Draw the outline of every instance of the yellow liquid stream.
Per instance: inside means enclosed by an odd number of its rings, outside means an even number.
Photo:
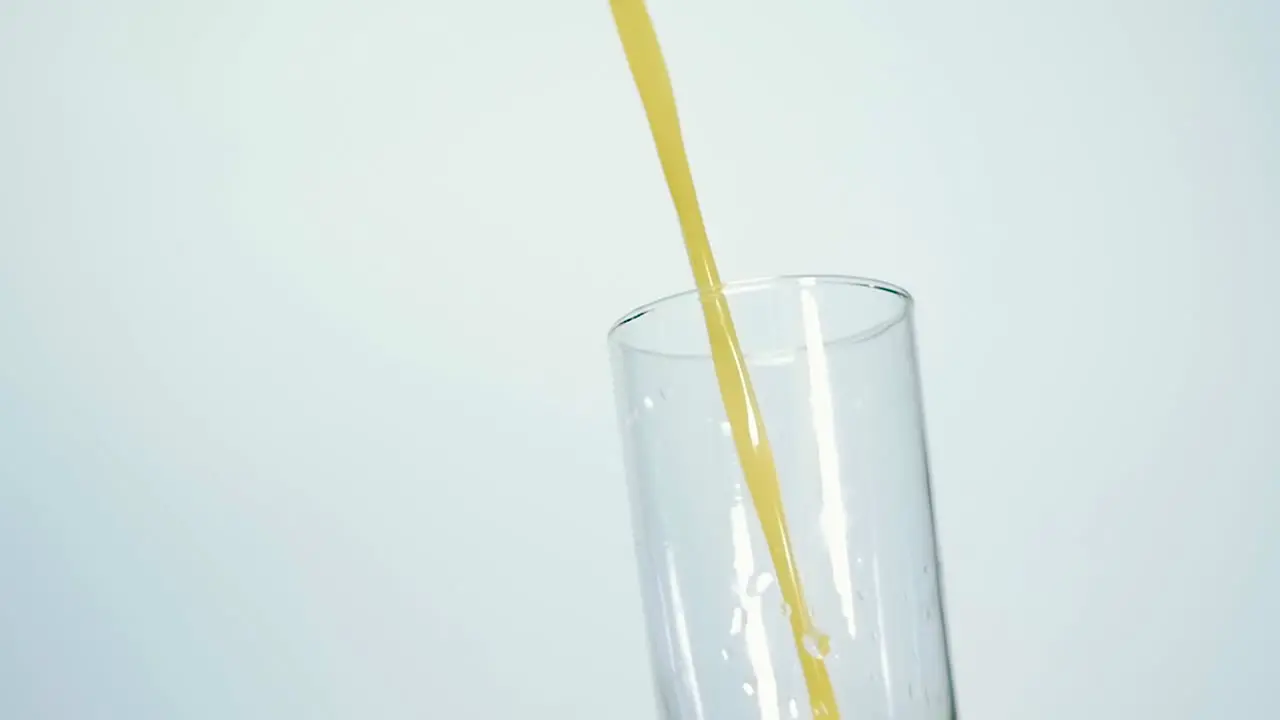
[[[760,417],[759,409],[704,226],[682,138],[674,95],[655,31],[643,0],[611,0],[611,7],[629,65],[645,109],[669,190],[675,205],[703,309],[716,376],[742,470],[765,536],[782,597],[790,609],[790,624],[815,720],[838,720],[840,716],[823,656],[828,641],[814,626],[804,598],[798,570],[794,561],[773,454]]]

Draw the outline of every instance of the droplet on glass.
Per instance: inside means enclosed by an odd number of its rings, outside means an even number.
[[[856,593],[857,600],[861,601],[865,600],[865,592],[859,589]]]
[[[795,719],[799,719],[799,712],[798,705],[795,699],[793,698],[788,701],[788,707],[789,713],[791,718]]]
[[[738,607],[733,609],[730,631],[730,635],[737,635],[742,631],[744,620],[742,607]]]
[[[666,388],[663,388],[659,390],[659,399],[661,400],[665,400],[667,399],[667,395],[665,389]]]
[[[720,426],[721,434],[728,438],[731,434],[731,424],[727,421],[721,421]]]
[[[761,595],[767,591],[772,584],[774,579],[772,574],[766,571],[758,574],[755,578],[753,592],[757,595]]]
[[[654,405],[654,402],[652,398],[646,395],[643,399],[643,404],[646,409],[653,409]]]
[[[750,697],[755,695],[755,690],[753,686],[749,683],[743,683],[743,689],[745,694]]]
[[[729,654],[727,648],[721,650],[722,659],[723,659],[727,661],[729,657]]]
[[[803,637],[803,642],[806,652],[813,657],[820,659],[825,658],[830,652],[830,641],[827,635],[814,631],[810,631]]]

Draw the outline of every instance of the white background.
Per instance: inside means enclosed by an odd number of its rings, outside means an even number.
[[[0,5],[0,718],[606,718],[653,718],[603,335],[610,321],[632,305],[688,285],[677,229],[605,1],[4,0]],[[654,0],[711,232],[726,277],[836,271],[885,278],[915,291],[960,708],[969,720],[1280,717],[1273,656],[1280,641],[1280,409],[1280,288],[1280,6],[1269,0],[898,1]]]

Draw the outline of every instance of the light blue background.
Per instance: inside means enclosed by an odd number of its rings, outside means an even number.
[[[7,0],[0,9],[0,716],[7,719],[288,718],[653,718],[603,334],[628,307],[688,285],[676,226],[604,0],[445,2]],[[1280,717],[1273,684],[1280,601],[1280,409],[1277,242],[1280,232],[1280,6],[1266,0],[1135,0],[912,2],[654,0],[710,228],[726,278],[789,272],[846,272],[898,281],[916,294],[960,708],[970,719],[1050,719]]]

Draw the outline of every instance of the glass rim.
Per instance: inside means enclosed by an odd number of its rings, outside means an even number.
[[[905,288],[888,282],[867,277],[836,274],[782,274],[770,276],[764,276],[721,283],[720,292],[730,295],[771,288],[778,285],[839,286],[881,292],[895,296],[902,301],[902,311],[889,320],[872,327],[866,332],[858,333],[841,340],[856,338],[863,340],[876,336],[910,316],[914,303],[914,298]],[[674,357],[683,355],[650,350],[634,346],[619,339],[618,334],[625,326],[675,302],[700,295],[701,291],[695,287],[663,296],[635,307],[621,316],[610,325],[606,338],[611,345],[615,343],[642,353]]]

